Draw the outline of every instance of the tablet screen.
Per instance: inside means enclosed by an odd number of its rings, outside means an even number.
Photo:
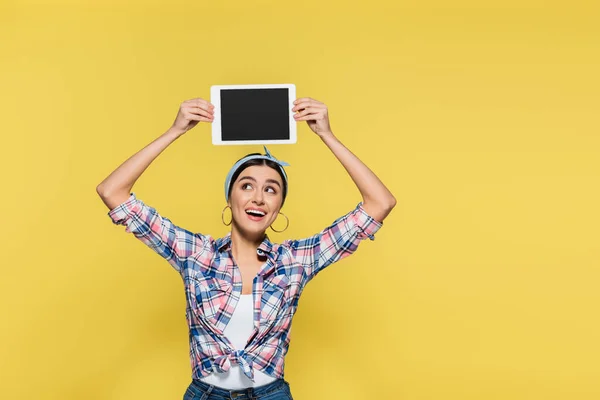
[[[289,101],[289,89],[285,88],[261,89],[228,89],[220,91],[221,125],[221,137],[223,142],[236,141],[255,141],[276,140],[290,140],[290,111],[292,107]]]

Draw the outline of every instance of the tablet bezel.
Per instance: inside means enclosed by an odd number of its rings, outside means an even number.
[[[212,123],[212,143],[215,145],[243,145],[266,144],[295,144],[297,141],[297,122],[293,117],[294,113],[292,111],[293,103],[296,99],[296,89],[295,84],[248,84],[244,85],[212,85],[210,89],[211,93],[211,102],[214,106],[214,119]],[[284,88],[288,89],[289,119],[289,129],[290,135],[289,139],[275,140],[246,140],[226,141],[222,140],[221,112],[220,95],[222,90],[239,89],[271,89],[273,88]]]

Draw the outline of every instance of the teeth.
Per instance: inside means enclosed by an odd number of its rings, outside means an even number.
[[[248,212],[260,215],[261,216],[263,216],[267,214],[263,212],[258,210],[248,209],[250,210],[246,210],[246,212]]]

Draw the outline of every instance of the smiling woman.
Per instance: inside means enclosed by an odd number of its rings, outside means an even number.
[[[232,215],[232,242],[254,239],[257,247],[262,240],[265,232],[271,225],[277,217],[284,202],[287,194],[287,178],[283,166],[288,164],[275,159],[265,147],[266,154],[254,153],[248,155],[237,161],[231,169],[225,181],[225,196],[228,203],[226,207],[231,209]]]
[[[107,177],[97,188],[97,192],[110,210],[108,214],[115,224],[122,225],[148,246],[167,260],[183,279],[186,295],[186,315],[189,329],[192,381],[184,395],[185,400],[199,399],[208,400],[227,398],[270,400],[292,399],[289,383],[284,379],[284,360],[289,347],[291,323],[303,289],[309,281],[327,266],[355,252],[360,242],[368,238],[373,240],[383,221],[395,205],[395,199],[379,179],[333,135],[330,129],[327,108],[324,104],[309,98],[294,101],[295,120],[307,122],[309,126],[329,148],[349,174],[364,198],[356,207],[313,236],[298,240],[287,240],[280,244],[270,242],[266,232],[281,212],[288,190],[287,163],[276,159],[265,147],[265,154],[252,153],[237,161],[227,175],[224,186],[227,205],[231,212],[231,230],[225,237],[214,239],[209,235],[191,232],[173,223],[136,197],[131,190],[136,181],[155,158],[173,142],[201,121],[212,122],[213,106],[202,98],[183,102],[173,125],[167,132],[127,160]]]

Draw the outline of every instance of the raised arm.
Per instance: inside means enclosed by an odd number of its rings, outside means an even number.
[[[111,210],[127,200],[136,181],[154,160],[173,142],[201,121],[212,122],[214,106],[205,100],[198,98],[184,101],[181,105],[173,125],[163,134],[125,161],[97,186],[96,191],[106,206]]]
[[[292,110],[298,112],[293,116],[298,121],[306,121],[311,129],[320,137],[344,167],[356,185],[363,199],[363,207],[367,213],[377,221],[382,222],[396,205],[396,199],[381,181],[361,160],[342,144],[340,140],[334,136],[330,126],[327,106],[319,101],[309,98],[299,98],[294,102],[295,106]]]

